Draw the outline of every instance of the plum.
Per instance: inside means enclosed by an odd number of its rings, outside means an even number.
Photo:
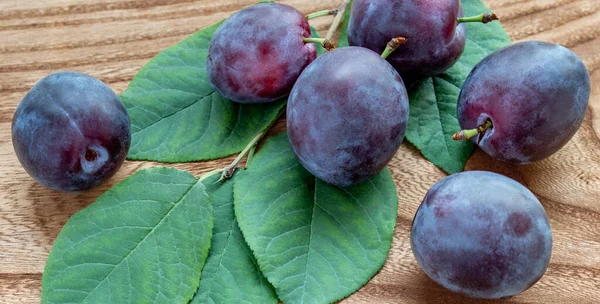
[[[310,30],[309,25],[304,15],[296,9],[288,5],[273,3],[263,3],[247,7],[234,14],[221,24],[211,39],[207,59],[207,69],[208,78],[215,90],[225,97],[239,103],[262,103],[274,101],[288,95],[297,78],[305,67],[317,57],[316,49],[313,43],[307,43],[302,39],[310,37]]]
[[[514,44],[494,52],[477,64],[468,76],[461,90],[458,101],[457,114],[461,128],[468,129],[455,134],[454,139],[470,139],[478,144],[487,154],[500,161],[522,164],[541,160],[550,156],[566,144],[578,130],[583,121],[590,94],[590,79],[585,65],[572,51],[559,45],[536,41],[527,41]]]
[[[549,263],[552,249],[552,233],[545,210],[533,193],[517,182],[507,177],[495,173],[480,171],[472,171],[454,174],[441,180],[429,190],[419,208],[413,221],[410,236],[412,250],[418,262],[427,275],[436,282],[450,290],[470,297],[492,299],[509,297],[521,293],[537,282],[542,277]]]
[[[427,0],[423,1],[407,0],[383,0],[379,1],[361,0],[353,0],[348,27],[348,39],[350,45],[365,47],[378,53],[382,52],[391,38],[401,36],[407,38],[408,42],[391,55],[387,59],[400,74],[406,83],[411,83],[418,79],[439,74],[445,71],[455,63],[463,52],[466,40],[464,24],[458,22],[458,18],[464,16],[460,0]]]
[[[119,97],[103,82],[91,76],[76,72],[57,72],[43,78],[27,93],[17,106],[12,123],[12,141],[17,157],[26,171],[41,184],[52,189],[67,192],[87,190],[100,184],[115,174],[124,161],[129,149],[131,138],[129,115]]]
[[[362,182],[381,171],[392,158],[402,142],[407,125],[409,108],[406,89],[401,78],[391,65],[376,53],[368,49],[359,47],[346,47],[329,52],[316,59],[303,71],[293,88],[289,98],[287,110],[287,124],[288,134],[293,151],[302,165],[315,176],[328,183],[339,186],[349,186]]]

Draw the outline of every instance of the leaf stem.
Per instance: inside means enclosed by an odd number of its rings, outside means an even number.
[[[311,13],[305,16],[307,20],[310,20],[319,17],[331,15],[335,15],[337,13],[337,9],[331,9],[329,10],[324,10]]]
[[[201,182],[215,175],[220,174],[224,171],[223,170],[221,167],[220,169],[216,169],[206,173],[199,177],[198,182]]]
[[[255,135],[254,137],[240,153],[232,162],[232,163],[225,167],[224,168],[215,170],[215,171],[220,170],[221,176],[217,182],[222,182],[226,180],[231,178],[234,174],[239,164],[247,154],[249,155],[247,160],[247,164],[253,156],[257,144],[269,131],[275,124],[285,111],[287,103],[286,102],[275,118],[267,128],[260,132]]]
[[[473,129],[462,130],[454,134],[452,137],[453,140],[468,140],[475,136],[480,135],[479,142],[483,136],[487,131],[489,129],[493,128],[493,124],[491,120],[487,119],[486,122],[478,126],[477,128]]]
[[[255,146],[253,146],[251,150],[249,152],[246,163],[246,168],[248,165],[251,161],[254,156],[256,148],[256,144]]]
[[[474,16],[457,18],[457,22],[459,23],[476,22],[483,23],[487,23],[491,22],[495,20],[499,20],[497,16],[493,13],[485,13],[478,15]]]
[[[222,169],[221,177],[218,181],[223,181],[228,179],[232,177],[239,164],[242,160],[257,143],[265,136],[269,129],[267,129],[258,133],[234,160],[231,164]]]
[[[407,38],[401,37],[396,37],[389,41],[384,51],[381,55],[382,58],[385,59],[401,45],[407,42],[408,40]]]
[[[345,14],[345,12],[350,2],[350,0],[345,0],[339,7],[334,10],[337,12],[335,12],[333,21],[329,29],[325,38],[329,40],[331,40],[341,23]]]
[[[328,39],[324,38],[322,38],[304,37],[303,40],[306,43],[314,43],[322,45],[323,47],[329,51],[333,50],[335,48],[334,44]]]

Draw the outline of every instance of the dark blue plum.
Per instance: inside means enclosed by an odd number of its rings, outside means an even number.
[[[471,171],[451,175],[436,183],[428,192],[419,208],[413,221],[410,237],[413,252],[418,262],[427,275],[437,283],[452,291],[469,297],[491,299],[504,298],[516,295],[528,289],[542,277],[550,261],[552,246],[552,234],[546,212],[534,194],[521,184],[507,177],[495,173],[480,171]]]
[[[489,120],[494,124],[482,137],[480,143],[477,136],[472,138],[486,153],[498,160],[513,163],[529,163],[546,158],[556,152],[570,140],[582,124],[590,95],[590,79],[585,65],[572,51],[559,45],[535,41],[528,41],[511,45],[492,53],[476,65],[467,78],[460,92],[458,103],[458,119],[462,129],[473,129]]]
[[[349,44],[368,48],[378,53],[382,52],[390,39],[401,36],[407,38],[408,42],[400,47],[391,55],[387,59],[397,70],[405,82],[410,83],[425,77],[437,75],[444,72],[456,62],[463,52],[466,40],[465,31],[465,25],[457,23],[457,18],[464,16],[460,0],[381,0],[377,1],[365,0],[353,0],[348,28]]]
[[[287,108],[287,123],[288,135],[294,152],[302,165],[315,176],[328,183],[339,186],[349,186],[362,182],[381,171],[392,158],[401,144],[407,125],[409,109],[407,93],[401,78],[391,65],[374,52],[365,48],[355,47],[346,47],[329,52],[318,58],[305,69],[294,86],[290,95]]]
[[[17,157],[26,171],[41,184],[52,189],[68,192],[87,190],[100,184],[115,174],[124,161],[129,149],[131,138],[129,117],[123,104],[117,95],[103,82],[88,75],[75,72],[58,72],[43,78],[27,93],[17,106],[12,123],[12,141]]]
[[[309,25],[304,15],[296,9],[288,5],[273,3],[264,3],[247,7],[229,17],[216,31],[211,40],[208,52],[207,63],[207,72],[209,80],[215,89],[226,98],[241,103],[261,103],[274,101],[288,95],[297,78],[305,67],[316,58],[316,49],[313,43],[304,43],[303,38],[311,37]]]

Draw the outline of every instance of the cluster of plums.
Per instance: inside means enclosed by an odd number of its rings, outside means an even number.
[[[402,141],[408,122],[409,102],[405,85],[443,73],[459,59],[465,46],[466,34],[460,0],[428,1],[382,1],[354,0],[348,26],[349,47],[333,50],[317,58],[315,48],[307,39],[310,35],[309,24],[299,11],[283,4],[260,4],[240,11],[223,23],[212,38],[208,54],[207,71],[214,88],[229,99],[243,103],[271,102],[288,95],[287,126],[290,143],[299,162],[310,172],[325,182],[342,187],[358,184],[381,171],[396,153]],[[552,245],[552,234],[546,213],[537,198],[524,186],[509,178],[491,172],[473,171],[451,175],[439,182],[429,191],[415,216],[411,232],[411,243],[416,259],[429,277],[452,291],[476,298],[505,298],[521,293],[541,278],[549,263]],[[532,41],[515,44],[494,52],[479,63],[467,78],[458,100],[458,118],[463,131],[456,135],[457,139],[471,139],[490,155],[498,160],[516,163],[528,163],[548,157],[567,143],[582,123],[590,92],[590,82],[586,68],[577,56],[566,48],[554,44]],[[390,40],[401,36],[408,41],[388,56],[381,56]],[[495,15],[482,15],[482,22],[494,20]]]
[[[240,103],[267,103],[288,96],[287,129],[293,151],[304,168],[325,182],[342,187],[358,184],[381,171],[396,153],[403,139],[408,122],[409,100],[405,86],[444,72],[458,60],[465,46],[466,32],[460,0],[396,1],[353,0],[348,29],[349,47],[329,51],[318,58],[307,20],[303,14],[288,5],[268,3],[254,5],[235,13],[218,28],[211,40],[207,60],[207,75],[214,88],[225,97]],[[491,172],[473,171],[451,175],[433,186],[417,211],[411,231],[411,245],[417,260],[429,277],[452,291],[479,298],[503,298],[518,294],[533,285],[545,272],[551,253],[552,235],[547,216],[540,202],[527,188],[509,178]],[[511,45],[492,53],[475,66],[462,87],[458,102],[458,119],[463,130],[455,135],[459,139],[471,139],[493,158],[506,162],[527,163],[547,158],[567,143],[582,123],[590,92],[590,81],[586,68],[578,57],[568,49],[554,44],[531,41]],[[121,101],[105,84],[89,76],[72,72],[51,74],[38,82],[18,105],[13,121],[12,136],[16,153],[25,170],[43,185],[62,191],[79,191],[94,187],[114,174],[126,156],[131,138],[129,119]],[[406,42],[390,55],[382,56],[388,41],[397,37],[406,38]]]

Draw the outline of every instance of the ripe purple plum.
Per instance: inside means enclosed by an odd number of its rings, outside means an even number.
[[[288,95],[296,80],[304,68],[317,57],[316,49],[313,43],[305,43],[303,39],[310,37],[310,30],[308,22],[303,14],[296,9],[288,5],[273,3],[263,3],[250,6],[241,10],[230,17],[215,31],[210,43],[207,59],[207,73],[210,82],[217,91],[225,97],[239,103],[262,103],[274,101]]]
[[[552,249],[552,233],[545,210],[533,193],[517,182],[507,177],[495,173],[480,171],[472,171],[454,174],[441,180],[430,189],[419,208],[413,221],[410,237],[413,252],[418,262],[426,274],[437,283],[450,290],[470,297],[490,299],[505,298],[519,294],[535,284],[543,275],[549,263]]]
[[[464,49],[466,40],[464,24],[457,22],[458,18],[464,16],[460,0],[427,0],[423,1],[407,0],[383,0],[379,1],[361,0],[354,0],[352,4],[348,30],[349,45],[366,47],[380,54],[385,48],[387,43],[391,38],[401,36],[407,38],[408,42],[391,55],[387,59],[400,74],[404,81],[408,84],[425,77],[437,75],[447,70],[458,60]]]
[[[52,189],[67,192],[87,190],[102,183],[115,174],[124,161],[129,149],[131,138],[129,117],[123,104],[117,95],[103,82],[91,76],[75,72],[57,72],[44,77],[27,93],[17,106],[12,123],[12,141],[17,157],[26,171],[41,184]]]
[[[301,164],[311,173],[325,182],[339,186],[349,186],[362,182],[381,171],[392,158],[402,142],[407,125],[409,109],[407,92],[401,78],[391,65],[376,53],[366,48],[354,47],[346,47],[329,52],[318,58],[305,69],[298,79],[291,92],[287,108],[287,126],[289,139],[294,152]]]
[[[582,124],[590,94],[590,79],[585,65],[572,51],[559,45],[536,41],[529,41],[514,44],[494,52],[477,64],[466,79],[459,96],[457,111],[458,118],[461,128],[467,129],[456,134],[455,139],[470,139],[478,144],[487,154],[500,161],[522,164],[544,159],[556,152],[570,140]]]

